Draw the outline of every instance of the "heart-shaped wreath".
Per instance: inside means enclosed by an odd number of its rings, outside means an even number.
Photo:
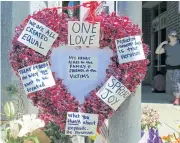
[[[18,70],[25,67],[44,62],[49,61],[51,54],[52,49],[68,43],[68,21],[74,21],[79,19],[74,18],[70,18],[66,13],[58,13],[58,8],[47,8],[37,12],[32,15],[30,15],[22,22],[20,26],[16,26],[15,35],[12,42],[12,49],[10,53],[10,63],[15,73],[19,78]],[[51,121],[57,123],[63,131],[65,129],[66,119],[67,112],[81,112],[97,114],[99,115],[98,120],[98,127],[100,127],[104,120],[113,114],[114,110],[113,110],[99,98],[96,94],[102,85],[99,85],[94,89],[86,96],[83,104],[80,104],[79,101],[68,92],[68,88],[63,84],[63,79],[57,78],[55,77],[55,73],[52,74],[55,80],[55,85],[51,87],[29,94],[28,97],[33,101],[34,105],[40,109],[40,117],[45,121]],[[132,92],[134,92],[136,87],[140,84],[145,77],[148,63],[149,63],[148,59],[131,62],[123,64],[119,64],[115,42],[116,39],[119,39],[124,37],[140,35],[142,34],[140,28],[136,25],[132,24],[129,18],[124,16],[117,16],[114,12],[110,15],[103,13],[97,16],[93,15],[91,10],[89,16],[86,20],[92,21],[93,20],[100,22],[100,39],[99,44],[101,49],[108,46],[113,52],[113,57],[110,58],[112,62],[108,67],[106,71],[106,79],[104,79],[104,82],[108,80],[112,75],[118,79],[122,83]],[[24,29],[30,18],[34,19],[46,26],[58,34],[59,34],[48,53],[47,56],[42,55],[30,48],[19,42],[18,38]],[[147,45],[143,43],[143,48],[146,59],[149,52]],[[67,7],[64,9],[72,9],[72,7]],[[73,7],[73,8],[77,8],[81,5]]]

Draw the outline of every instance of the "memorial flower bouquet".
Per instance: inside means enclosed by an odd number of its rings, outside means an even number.
[[[157,129],[158,127],[159,124],[160,126],[159,115],[157,111],[147,106],[143,108],[142,109],[141,125],[141,129],[143,130],[147,130],[148,131],[152,128]]]
[[[142,139],[143,137],[146,133],[146,137],[138,143],[146,143],[144,142],[151,143],[163,143],[161,137],[160,138],[158,130],[152,128],[147,132],[142,131],[141,133]]]
[[[170,134],[167,136],[163,136],[162,139],[167,143],[180,143],[180,137],[176,137],[178,136],[175,134]]]
[[[40,142],[37,136],[33,134],[34,131],[45,126],[45,122],[37,118],[35,114],[31,114],[33,115],[23,115],[23,117],[17,120],[12,120],[2,126],[1,127],[1,131],[4,136],[3,141],[5,143],[40,143]]]
[[[163,136],[162,139],[167,143],[180,143],[180,124],[179,122],[178,129],[179,127],[179,132],[177,134],[173,133],[175,134],[170,134],[166,136]]]

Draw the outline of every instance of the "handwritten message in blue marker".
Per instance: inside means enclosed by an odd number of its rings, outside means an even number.
[[[67,115],[66,125],[65,132],[66,135],[74,135],[89,136],[96,135],[96,130],[98,122],[98,115],[96,114],[91,114],[76,112],[68,112]]]
[[[18,70],[19,75],[21,78],[22,83],[26,93],[27,94],[40,90],[50,87],[55,85],[55,82],[48,62],[44,62],[44,63],[37,64],[23,68]]]
[[[88,79],[90,80],[97,79],[97,57],[81,56],[69,56],[68,63],[68,78],[73,80],[86,79],[86,80]]]
[[[52,45],[58,36],[58,34],[52,30],[41,23],[32,18],[28,21],[28,22],[26,26],[21,34],[18,39],[18,41],[22,43],[32,49],[45,56],[46,56]]]
[[[120,64],[124,63],[128,63],[129,62],[141,60],[145,59],[145,57],[142,44],[141,37],[142,36],[129,36],[131,37],[126,37],[121,39],[117,39],[116,41],[116,45],[118,56],[119,62]]]

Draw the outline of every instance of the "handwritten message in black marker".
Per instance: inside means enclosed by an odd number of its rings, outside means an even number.
[[[116,41],[116,45],[119,61],[120,65],[122,63],[126,63],[134,61],[142,60],[146,58],[145,57],[142,44],[141,37],[142,36],[129,36],[131,37],[126,37],[121,39],[117,39]]]
[[[99,22],[92,24],[87,22],[73,21],[68,21],[68,46],[86,46],[95,47],[99,47],[100,24]]]
[[[97,59],[96,57],[80,56],[69,56],[68,65],[68,78],[74,80],[84,79],[89,80],[87,79],[92,80],[97,78]]]
[[[65,134],[68,135],[76,135],[87,136],[91,136],[96,134],[96,130],[98,122],[98,115],[96,114],[91,114],[76,112],[68,112],[67,115],[66,123]]]
[[[28,22],[26,26],[21,34],[18,39],[18,41],[24,44],[30,48],[31,48],[39,53],[40,53],[45,56],[46,56],[49,50],[56,39],[58,35],[58,34],[47,27],[41,23],[31,18]]]
[[[45,63],[42,63],[26,67],[18,70],[19,75],[23,84],[26,94],[27,94],[40,90],[50,87],[55,85],[55,82],[48,62],[43,62]]]
[[[112,76],[111,76],[105,84],[96,94],[99,98],[100,98],[108,105],[112,108],[112,109],[117,110],[118,108],[123,102],[131,93],[122,83]]]

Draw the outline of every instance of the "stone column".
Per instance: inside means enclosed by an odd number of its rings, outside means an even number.
[[[141,86],[139,86],[136,90],[135,96],[131,96],[127,98],[124,102],[115,113],[112,118],[109,119],[109,134],[108,143],[138,143],[141,137],[141,121],[140,123],[141,117]],[[133,1],[129,2],[118,1],[117,4],[118,15],[125,15],[129,17],[132,21],[132,22],[138,24],[141,28],[142,24],[142,3],[141,1],[131,2]]]
[[[7,9],[10,13],[11,15],[10,19],[8,16],[8,23],[11,25],[6,27],[12,31],[8,33],[8,37],[7,39],[11,41],[13,36],[14,36],[15,27],[19,25],[29,14],[33,14],[33,12],[38,11],[42,9],[47,7],[47,4],[43,1],[27,1],[21,2],[17,1],[13,1],[12,3],[11,1],[11,8]],[[24,114],[37,114],[38,112],[38,108],[33,106],[30,100],[27,99],[27,95],[25,95],[24,98]],[[19,81],[16,75],[12,75],[11,78],[11,82],[14,83],[19,83]],[[11,44],[11,42],[8,43]],[[10,46],[9,46],[10,48],[12,47]],[[18,16],[17,14],[18,12]],[[6,30],[5,32],[7,32]],[[5,41],[7,41],[6,39]]]

